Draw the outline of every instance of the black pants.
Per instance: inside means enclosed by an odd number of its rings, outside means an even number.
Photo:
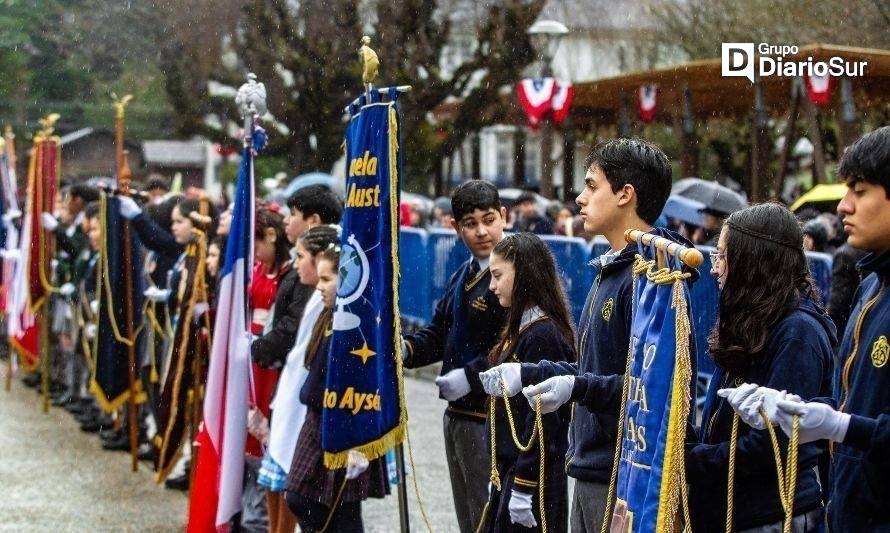
[[[328,522],[328,518],[331,513],[331,509],[318,502],[306,498],[292,491],[285,491],[285,497],[286,503],[293,514],[297,517],[302,531],[307,532],[318,532],[325,531],[329,532],[360,533],[364,532],[361,514],[361,502],[339,502]]]

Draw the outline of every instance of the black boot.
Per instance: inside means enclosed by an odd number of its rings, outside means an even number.
[[[189,487],[189,468],[187,463],[185,471],[182,475],[175,477],[167,478],[165,481],[165,488],[173,490],[187,491]]]

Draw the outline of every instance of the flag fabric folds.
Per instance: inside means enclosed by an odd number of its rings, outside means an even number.
[[[227,238],[226,253],[220,273],[216,315],[203,408],[203,424],[197,438],[199,448],[191,497],[187,531],[192,532],[214,531],[225,526],[240,509],[247,430],[250,366],[250,345],[247,290],[250,282],[253,260],[254,196],[253,158],[265,145],[265,132],[253,123],[252,146],[245,147],[237,182],[230,233]]]
[[[198,314],[198,304],[207,304],[206,283],[206,254],[207,246],[204,234],[198,231],[186,248],[185,271],[181,285],[184,289],[180,297],[180,307],[166,370],[163,377],[157,424],[159,430],[154,441],[159,451],[156,460],[156,482],[163,482],[175,466],[180,456],[182,448],[188,438],[188,424],[198,425],[199,420],[191,420],[192,402],[200,401],[200,390],[195,390],[196,375],[201,373],[206,352],[205,334],[209,329],[209,319],[206,312]]]
[[[691,321],[688,312],[688,289],[680,260],[674,257],[665,256],[654,248],[638,244],[638,255],[634,265],[632,336],[622,404],[623,410],[619,425],[619,444],[614,512],[610,530],[626,532],[672,531],[681,501],[685,510],[684,446],[687,422],[691,409],[690,385],[693,378],[694,363],[690,346]]]
[[[349,449],[357,449],[370,460],[383,456],[388,449],[402,442],[406,420],[402,390],[400,333],[398,302],[398,230],[400,166],[399,118],[396,89],[389,89],[386,103],[375,91],[369,103],[363,95],[350,109],[350,121],[346,133],[346,150],[348,170],[336,299],[322,419],[322,445],[325,465],[329,468],[345,468]]]
[[[130,399],[129,346],[134,342],[141,323],[144,286],[141,271],[141,241],[130,226],[130,273],[132,301],[126,302],[126,285],[124,257],[125,242],[123,230],[124,225],[118,198],[102,195],[100,202],[100,224],[101,232],[97,270],[98,328],[92,351],[94,355],[94,371],[90,387],[101,407],[107,412],[115,411]],[[145,395],[139,379],[139,368],[134,368],[136,403],[145,402]],[[127,338],[125,321],[127,306],[133,306],[133,338]]]

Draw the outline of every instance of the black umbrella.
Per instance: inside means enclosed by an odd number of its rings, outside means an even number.
[[[672,187],[672,195],[679,195],[694,200],[703,204],[705,209],[727,215],[744,208],[748,205],[742,196],[736,192],[714,181],[709,181],[693,177],[678,180]]]

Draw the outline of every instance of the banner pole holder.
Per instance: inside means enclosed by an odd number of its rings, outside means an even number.
[[[668,255],[676,256],[686,265],[693,268],[697,268],[702,265],[704,259],[702,253],[698,250],[694,248],[690,248],[660,236],[638,230],[629,229],[624,232],[625,240],[629,243],[641,242],[646,245],[653,245],[659,250]]]

